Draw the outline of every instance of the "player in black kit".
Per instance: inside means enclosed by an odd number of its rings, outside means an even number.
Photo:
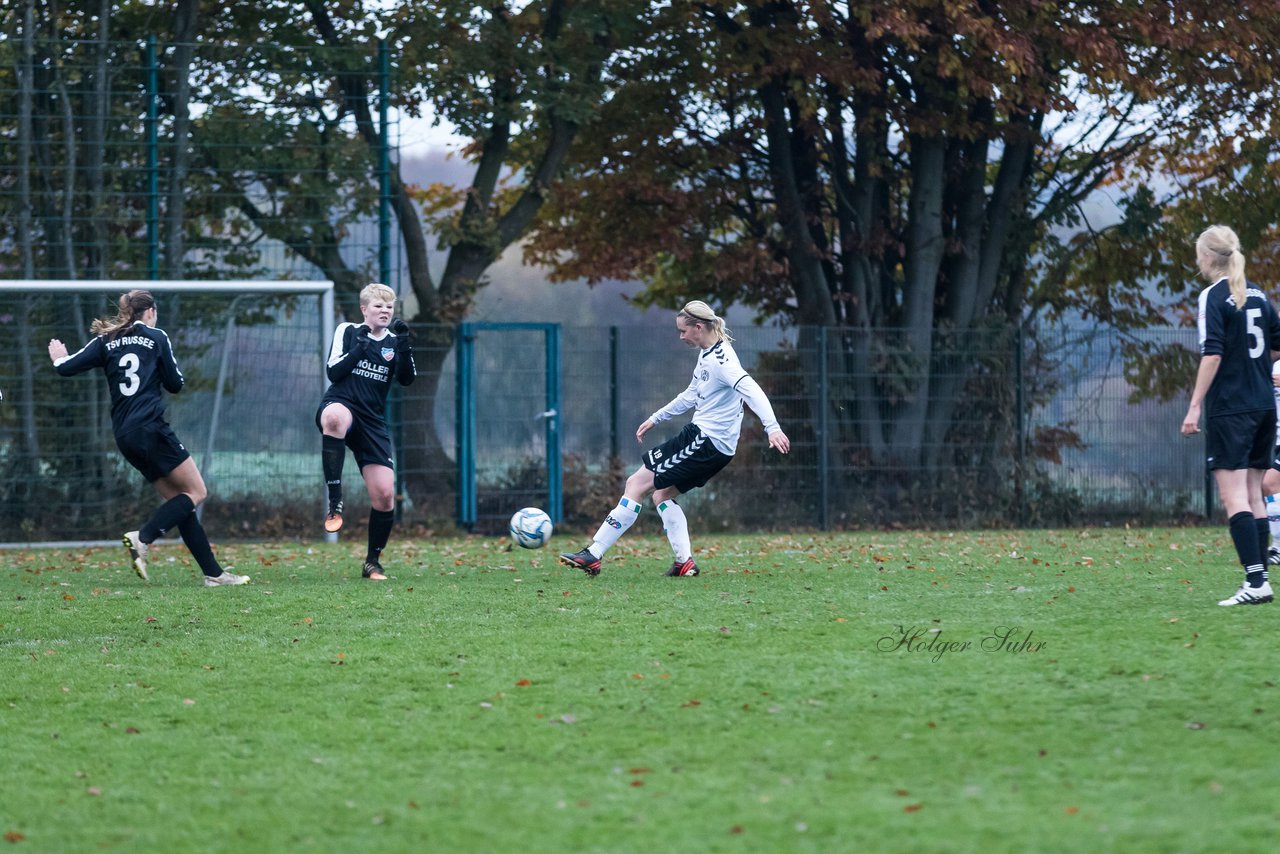
[[[1197,240],[1197,262],[1202,273],[1212,284],[1200,294],[1198,324],[1202,355],[1189,408],[1180,429],[1186,437],[1198,433],[1203,406],[1207,462],[1228,516],[1230,535],[1245,573],[1245,583],[1234,595],[1218,603],[1223,606],[1271,603],[1273,599],[1265,557],[1269,534],[1261,485],[1273,457],[1277,417],[1271,383],[1272,365],[1280,354],[1280,318],[1263,291],[1245,281],[1245,262],[1236,232],[1222,225],[1207,228]]]
[[[248,583],[249,577],[224,571],[218,563],[195,511],[208,492],[193,459],[166,422],[163,392],[179,393],[184,382],[167,335],[157,327],[157,307],[151,292],[134,289],[120,296],[116,318],[94,320],[90,331],[96,336],[73,356],[59,339],[51,339],[47,350],[59,375],[72,376],[99,367],[106,374],[112,402],[111,413],[115,442],[127,461],[140,471],[165,501],[141,528],[122,535],[134,569],[146,581],[149,546],[175,525],[202,570],[206,587],[231,586]]]
[[[367,551],[361,577],[379,581],[387,579],[379,560],[394,524],[394,462],[389,432],[385,420],[385,405],[392,377],[402,385],[410,385],[417,375],[406,322],[392,319],[396,294],[386,285],[375,283],[366,286],[359,295],[363,324],[341,323],[336,329],[327,364],[327,374],[330,381],[315,418],[322,433],[322,465],[328,493],[328,509],[324,524],[327,532],[337,532],[342,526],[342,472],[346,448],[351,448],[362,474],[371,502]]]

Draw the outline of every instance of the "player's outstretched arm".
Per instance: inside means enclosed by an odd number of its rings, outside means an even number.
[[[790,440],[783,431],[779,429],[768,436],[769,445],[773,448],[784,454],[789,453],[790,447]]]
[[[70,355],[64,343],[58,339],[51,339],[48,346],[48,352],[58,374],[62,376],[72,376],[100,366],[104,363],[104,351],[101,337],[95,337],[79,351]]]

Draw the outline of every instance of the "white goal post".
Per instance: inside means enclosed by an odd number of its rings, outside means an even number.
[[[203,510],[212,536],[263,537],[292,533],[292,518],[315,517],[324,498],[313,412],[327,381],[323,367],[335,327],[335,287],[332,281],[210,280],[8,280],[0,280],[0,386],[6,395],[0,409],[0,466],[13,473],[0,487],[0,546],[115,543],[119,525],[154,509],[155,494],[121,459],[111,434],[107,393],[100,377],[59,379],[50,367],[45,346],[50,338],[62,338],[73,353],[89,340],[88,321],[97,316],[114,316],[117,296],[135,288],[153,292],[160,303],[160,327],[169,334],[188,385],[181,394],[167,398],[168,418],[198,463],[211,492]],[[165,295],[198,295],[199,302],[181,301],[182,311],[166,311]],[[92,298],[92,308],[65,301],[73,296]]]

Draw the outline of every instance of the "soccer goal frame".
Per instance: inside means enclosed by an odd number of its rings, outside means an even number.
[[[144,289],[158,295],[185,293],[230,297],[218,358],[218,374],[205,436],[191,437],[203,446],[198,455],[193,451],[206,478],[212,471],[214,443],[217,437],[227,383],[230,345],[236,326],[236,306],[240,298],[279,295],[318,296],[319,313],[315,346],[317,373],[317,389],[321,390],[329,384],[323,368],[335,329],[335,284],[331,281],[321,280],[280,281],[276,280],[0,280],[0,293],[11,298],[22,295],[42,296],[55,293],[88,295],[98,293],[117,295],[136,289]],[[63,546],[103,545],[116,541],[83,540],[79,541],[52,540],[41,542],[0,542],[0,547]],[[317,503],[323,503],[323,490],[317,487]],[[14,405],[13,394],[5,405]]]

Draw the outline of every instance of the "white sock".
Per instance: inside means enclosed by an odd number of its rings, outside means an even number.
[[[1280,547],[1280,501],[1277,501],[1275,495],[1267,495],[1265,499],[1266,512],[1273,546]]]
[[[632,525],[638,517],[643,505],[623,497],[619,502],[618,506],[608,515],[594,536],[592,544],[587,549],[597,558],[602,558],[604,554]]]
[[[658,511],[663,523],[665,532],[674,551],[676,560],[683,562],[689,559],[692,555],[691,547],[686,516],[680,506],[673,501],[667,501],[658,505]]]

